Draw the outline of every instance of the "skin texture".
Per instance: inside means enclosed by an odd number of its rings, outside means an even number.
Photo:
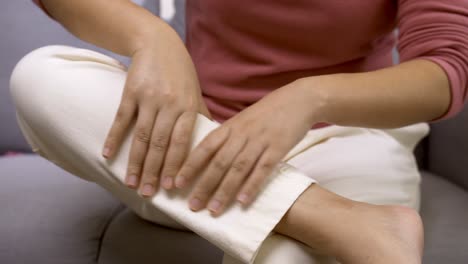
[[[52,16],[78,37],[99,46],[132,58],[121,104],[103,149],[103,156],[110,159],[117,152],[124,134],[132,121],[136,119],[136,132],[132,145],[126,183],[144,196],[154,195],[161,179],[163,188],[185,188],[199,176],[198,183],[193,187],[189,207],[196,211],[208,207],[214,216],[218,215],[235,199],[247,206],[254,200],[264,181],[284,155],[303,137],[313,123],[320,122],[349,126],[391,128],[435,119],[446,113],[450,100],[449,84],[444,70],[430,61],[416,60],[378,71],[353,74],[338,74],[303,78],[278,89],[244,110],[212,132],[189,154],[187,141],[192,131],[196,112],[210,116],[203,102],[194,66],[182,42],[168,25],[144,9],[125,0],[85,0],[77,1],[43,0],[43,4]],[[380,207],[354,202],[325,191],[315,184],[305,192],[291,208],[275,230],[305,243],[321,253],[335,255],[344,263],[419,263],[422,245],[421,223],[416,213],[399,207]],[[322,231],[331,229],[329,218],[348,219],[357,226],[350,229],[347,223],[334,223],[343,233]],[[365,254],[358,249],[373,247],[379,255]],[[355,230],[362,233],[363,239],[355,242]],[[383,240],[374,244],[375,231]],[[317,203],[329,205],[319,208]]]

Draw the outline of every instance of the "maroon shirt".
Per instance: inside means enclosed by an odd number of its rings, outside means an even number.
[[[392,0],[352,1],[334,0],[322,1],[300,0],[293,1],[279,0],[242,0],[230,1],[208,0],[187,0],[187,46],[196,66],[206,103],[214,118],[221,122],[231,117],[246,107],[254,103],[273,90],[302,77],[326,74],[364,72],[392,66],[392,49],[397,42],[401,61],[421,58],[433,61],[442,67],[447,74],[450,82],[452,99],[450,107],[444,118],[452,116],[461,110],[467,97],[468,83],[468,0]],[[394,33],[394,28],[399,28],[398,40]]]

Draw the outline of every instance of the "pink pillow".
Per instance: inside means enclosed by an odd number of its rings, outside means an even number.
[[[12,151],[7,151],[7,152],[2,155],[2,156],[6,156],[8,157],[21,155],[24,153]]]

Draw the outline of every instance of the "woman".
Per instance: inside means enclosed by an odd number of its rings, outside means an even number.
[[[129,1],[84,0],[80,1],[43,0],[36,2],[71,32],[83,40],[132,58],[129,69],[108,57],[94,52],[61,46],[46,47],[32,52],[20,61],[12,76],[11,86],[21,128],[35,151],[78,176],[94,181],[113,193],[140,215],[148,220],[174,226],[159,210],[174,218],[242,261],[252,261],[266,236],[273,230],[260,249],[254,263],[322,263],[336,259],[342,263],[420,263],[422,252],[422,224],[417,213],[419,197],[419,176],[412,152],[414,145],[429,132],[426,122],[451,117],[462,108],[467,95],[468,57],[468,1],[409,0],[389,1],[294,1],[187,1],[187,48],[164,21]],[[395,43],[394,26],[399,28],[398,46],[403,63],[392,67],[391,52]],[[282,160],[298,168],[306,177],[283,164],[273,177],[268,177]],[[195,213],[185,209],[181,202],[186,202]],[[173,191],[183,197],[171,199]],[[236,261],[227,255],[224,263]],[[103,143],[101,158],[96,154]],[[214,218],[206,216],[207,208]]]

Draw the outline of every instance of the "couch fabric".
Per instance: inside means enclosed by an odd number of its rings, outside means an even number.
[[[76,178],[45,160],[31,154],[4,158],[0,158],[0,172],[2,183],[0,189],[0,206],[1,210],[0,231],[0,263],[48,263],[52,264],[71,263],[93,263],[99,253],[101,239],[116,214],[122,209],[122,205],[109,194],[101,190],[98,186]]]
[[[94,184],[80,180],[34,154],[0,157],[0,209],[0,263],[10,264],[47,263],[98,263],[102,264],[147,263],[221,263],[222,252],[211,244],[192,233],[166,228],[140,219],[109,194]],[[421,212],[426,230],[424,263],[431,264],[447,263],[456,264],[468,263],[468,182],[468,108],[462,114],[451,120],[433,124],[431,134],[419,147],[417,152],[423,174]],[[8,88],[9,76],[16,62],[28,52],[41,46],[52,44],[64,44],[94,49],[111,55],[128,64],[129,60],[77,40],[44,15],[28,0],[17,0],[4,2],[0,11],[0,123],[0,154],[9,151],[30,151],[17,126]],[[170,22],[182,36],[184,31],[183,13],[184,1],[175,0],[178,10],[176,17]],[[156,13],[160,10],[157,0],[140,1],[145,7]]]

